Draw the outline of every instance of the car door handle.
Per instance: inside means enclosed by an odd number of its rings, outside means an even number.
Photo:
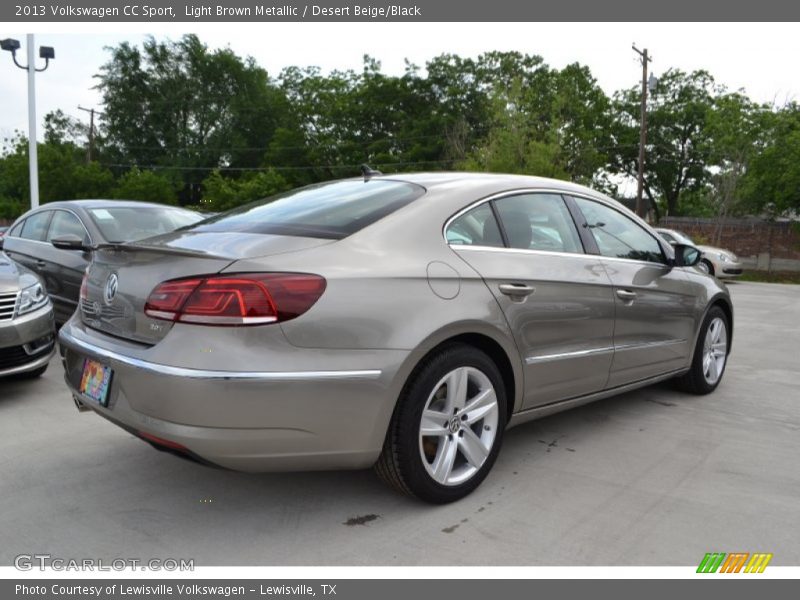
[[[535,288],[524,284],[512,283],[499,284],[498,288],[500,292],[514,299],[522,299],[530,295],[535,292]]]
[[[44,268],[46,266],[46,262],[43,260],[37,260],[36,262],[36,266],[40,268]]]
[[[626,302],[632,302],[636,298],[637,294],[633,291],[621,289],[616,290],[616,295],[622,300]]]

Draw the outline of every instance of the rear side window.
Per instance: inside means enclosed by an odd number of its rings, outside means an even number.
[[[415,184],[390,180],[358,180],[336,182],[305,187],[249,204],[214,217],[187,229],[195,231],[226,232],[245,232],[334,239],[340,239],[352,234],[416,200],[425,193],[425,189]]]
[[[583,249],[577,229],[562,197],[558,195],[541,193],[530,193],[511,196],[496,200],[494,202],[511,248],[570,253],[582,253]]]
[[[496,247],[503,247],[503,240],[497,222],[489,204],[485,203],[463,214],[452,221],[448,227],[446,233],[447,242],[452,245],[470,245]]]
[[[49,221],[52,213],[52,211],[43,211],[30,216],[26,220],[23,225],[20,237],[31,240],[43,241],[46,235]]]
[[[8,237],[9,236],[19,237],[23,226],[24,226],[25,221],[23,220],[18,223],[11,228],[7,233]]]

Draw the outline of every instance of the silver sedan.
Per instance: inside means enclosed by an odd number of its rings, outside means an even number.
[[[385,176],[369,173],[362,179],[341,180],[299,189],[221,215],[170,234],[140,242],[97,246],[82,287],[79,310],[60,332],[67,385],[80,409],[91,410],[162,450],[223,467],[245,471],[362,468],[373,466],[395,488],[430,502],[449,502],[465,496],[488,476],[507,427],[672,377],[688,392],[707,394],[720,384],[732,340],[733,310],[725,286],[691,268],[701,257],[694,247],[667,244],[651,228],[615,201],[579,185],[533,177],[454,173]]]

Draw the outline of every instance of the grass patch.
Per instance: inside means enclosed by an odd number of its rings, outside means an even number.
[[[788,271],[772,271],[772,272],[753,270],[745,270],[743,274],[735,279],[739,281],[757,282],[791,284],[800,284],[800,272]]]

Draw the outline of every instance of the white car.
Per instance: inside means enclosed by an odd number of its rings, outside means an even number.
[[[711,246],[695,244],[686,234],[676,230],[660,228],[655,229],[670,245],[681,244],[694,246],[702,252],[702,258],[696,267],[702,271],[720,278],[731,278],[742,274],[743,266],[738,257],[733,253],[727,250]]]

